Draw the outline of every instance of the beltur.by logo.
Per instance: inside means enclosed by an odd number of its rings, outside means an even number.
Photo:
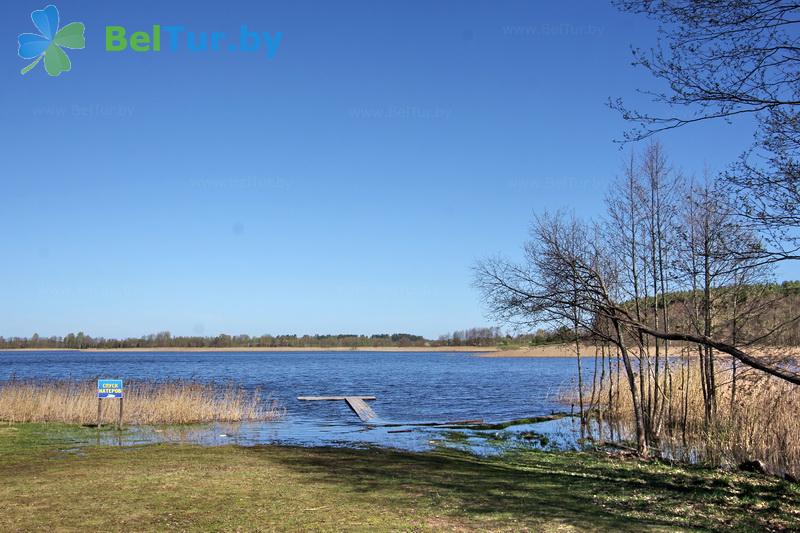
[[[35,27],[39,30],[40,34],[28,33],[18,35],[18,54],[21,58],[34,61],[21,70],[22,76],[32,69],[43,59],[46,72],[51,76],[58,76],[62,73],[71,70],[71,61],[63,49],[81,49],[85,48],[84,24],[79,22],[70,23],[59,29],[60,19],[58,9],[53,5],[49,5],[44,8],[32,12],[31,18]]]
[[[268,58],[274,57],[282,41],[282,32],[255,32],[243,24],[231,35],[218,31],[194,31],[180,25],[164,25],[154,24],[146,30],[129,31],[126,27],[118,25],[105,25],[105,52],[154,52],[184,50],[191,52],[221,52],[261,52]],[[31,18],[38,33],[23,33],[18,36],[18,54],[21,58],[34,61],[23,68],[21,74],[26,74],[44,59],[44,70],[52,77],[71,70],[71,62],[64,49],[85,49],[85,25],[80,22],[72,22],[59,29],[60,17],[58,9],[53,5],[47,5],[44,9],[32,11]]]
[[[252,31],[245,25],[241,25],[236,40],[228,39],[226,32],[203,32],[189,31],[182,25],[163,26],[155,24],[150,31],[137,31],[130,33],[124,26],[105,26],[105,49],[109,52],[120,52],[128,50],[136,52],[160,52],[163,46],[172,51],[183,49],[193,52],[212,51],[252,52],[263,50],[267,57],[273,57],[277,51],[282,37],[281,31],[273,33]]]

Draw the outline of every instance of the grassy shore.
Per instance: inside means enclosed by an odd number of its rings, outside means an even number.
[[[497,458],[482,458],[451,451],[418,454],[384,450],[316,449],[312,448],[163,445],[74,448],[71,439],[91,429],[31,424],[0,425],[0,531],[56,530],[197,530],[356,531],[648,531],[700,529],[755,530],[780,530],[800,527],[800,487],[774,478],[666,465],[590,454],[529,452]]]

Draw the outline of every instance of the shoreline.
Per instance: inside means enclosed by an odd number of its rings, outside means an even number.
[[[573,343],[567,343],[505,349],[497,349],[475,355],[484,358],[530,358],[553,357],[576,358],[575,347]],[[796,357],[800,356],[800,347],[792,346],[761,346],[752,350],[753,355],[764,356],[775,354]],[[582,358],[587,359],[594,358],[597,347],[593,344],[581,344]],[[673,351],[669,356],[673,357],[678,355],[683,346],[673,343]],[[716,352],[717,357],[730,357],[729,355],[721,352]],[[652,346],[649,351],[651,356],[656,352]]]
[[[0,352],[123,352],[347,352],[352,351],[375,352],[469,352],[479,354],[498,351],[498,347],[455,346],[389,347],[385,346],[369,347],[321,347],[314,347],[169,347],[96,348],[75,349],[61,348],[24,348],[0,349]]]
[[[504,349],[497,349],[478,354],[477,357],[486,358],[545,358],[549,357],[568,358],[576,358],[575,348],[573,344],[550,344],[548,345],[533,346]],[[593,355],[594,345],[582,345],[582,349],[587,355],[590,351]]]
[[[65,348],[24,348],[0,349],[0,353],[25,352],[55,352],[118,353],[129,352],[134,353],[155,352],[176,353],[180,352],[191,353],[216,352],[229,353],[241,352],[250,353],[270,353],[293,352],[300,353],[355,352],[436,353],[466,353],[479,358],[576,358],[574,345],[570,343],[510,348],[503,348],[495,346],[409,346],[402,347],[376,346],[348,347],[321,347],[317,346],[301,347],[151,347],[69,349]],[[783,347],[772,346],[759,348],[756,354],[761,355],[777,351],[793,356],[800,356],[800,347]],[[596,346],[592,344],[581,344],[583,358],[594,358]]]
[[[262,353],[298,352],[296,353],[359,352],[436,353],[468,353],[476,357],[487,358],[544,358],[548,357],[575,358],[574,347],[570,344],[553,344],[529,347],[509,348],[505,349],[494,346],[421,346],[392,347],[384,346],[342,347],[194,347],[148,347],[71,349],[65,348],[26,348],[0,349],[0,353],[13,352],[67,352],[100,353],[129,352],[133,353],[156,352],[167,352],[171,353],[184,352],[191,353],[214,352],[233,353],[237,352]],[[594,346],[584,345],[586,354],[594,350]]]

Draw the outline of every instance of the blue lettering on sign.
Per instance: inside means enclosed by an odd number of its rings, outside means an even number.
[[[97,388],[97,398],[123,398],[123,380],[115,380],[103,379],[98,381]]]

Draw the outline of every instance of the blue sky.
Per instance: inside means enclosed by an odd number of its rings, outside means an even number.
[[[51,79],[40,65],[22,77],[18,71],[28,63],[17,56],[17,34],[34,31],[29,14],[48,2],[6,1],[1,8],[0,95],[1,190],[0,335],[60,335],[79,330],[98,336],[131,336],[167,329],[174,334],[387,332],[408,331],[432,337],[456,329],[489,324],[470,279],[475,259],[497,253],[518,254],[534,210],[563,207],[590,216],[600,213],[606,184],[618,173],[624,155],[614,143],[626,125],[604,102],[619,95],[647,106],[634,89],[656,87],[644,71],[631,67],[630,45],[648,46],[656,40],[652,23],[618,12],[605,2],[373,2],[85,2],[57,1],[63,24],[77,20],[86,23],[86,49],[69,51],[73,70]],[[131,31],[150,30],[153,24],[183,26],[189,31],[237,34],[242,23],[253,31],[282,32],[280,46],[272,59],[260,52],[167,50],[145,53],[104,51],[104,27],[119,24]],[[688,173],[725,167],[750,143],[752,123],[747,118],[732,124],[703,124],[660,137],[677,167]]]

